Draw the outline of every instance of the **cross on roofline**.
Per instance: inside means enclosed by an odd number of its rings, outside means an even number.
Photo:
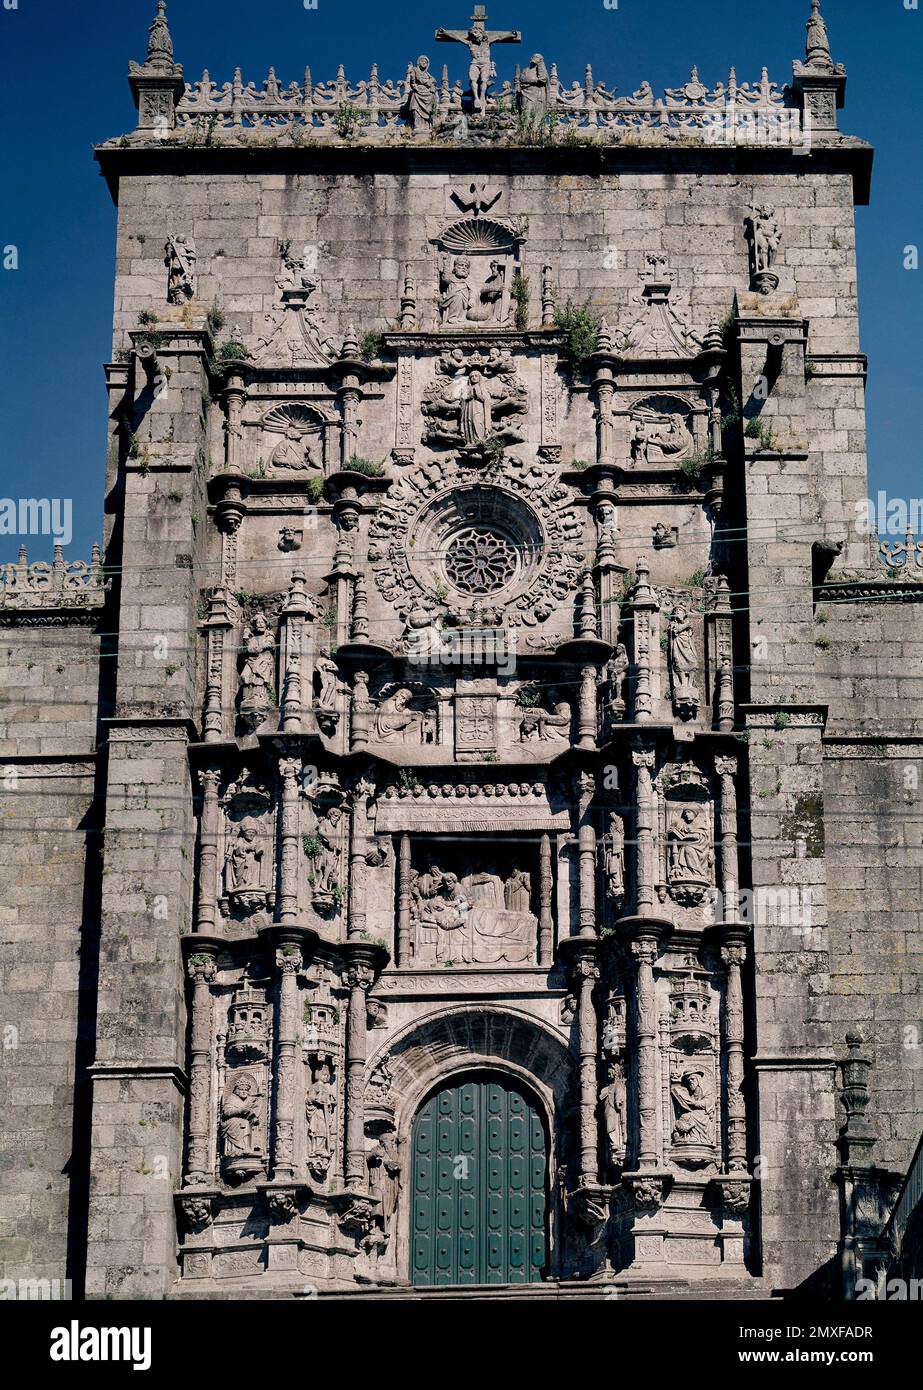
[[[481,115],[486,114],[487,94],[491,79],[496,75],[490,48],[495,43],[520,43],[522,39],[521,31],[493,31],[486,29],[487,15],[485,5],[476,5],[468,30],[455,30],[437,29],[435,35],[436,41],[460,43],[468,47],[471,57],[469,72],[471,94],[475,111]]]

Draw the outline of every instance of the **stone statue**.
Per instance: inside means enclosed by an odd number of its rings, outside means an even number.
[[[625,853],[624,824],[622,818],[614,812],[610,817],[604,864],[606,887],[607,894],[616,906],[616,911],[620,910],[625,894]]]
[[[602,1109],[603,1123],[607,1141],[607,1151],[610,1164],[617,1165],[624,1161],[627,1142],[627,1088],[622,1062],[614,1059],[607,1068],[607,1082],[599,1094]]]
[[[337,665],[326,650],[321,650],[318,655],[315,664],[315,672],[319,688],[317,698],[317,704],[319,709],[327,711],[335,711],[339,686],[339,673]]]
[[[385,1236],[389,1236],[394,1216],[397,1210],[402,1184],[402,1167],[398,1140],[393,1131],[387,1130],[381,1134],[375,1145],[369,1152],[367,1158],[369,1170],[369,1191],[380,1203],[378,1218]]]
[[[542,113],[547,109],[549,102],[549,76],[541,54],[534,54],[529,64],[521,73],[519,82],[520,88],[519,95],[520,109]]]
[[[241,699],[241,708],[260,709],[269,707],[273,702],[273,689],[275,674],[275,641],[266,618],[263,614],[256,614],[251,627],[245,631],[242,645],[243,665],[240,677]]]
[[[315,910],[331,908],[335,904],[340,888],[340,827],[343,816],[343,808],[334,803],[318,812],[316,836],[317,844],[310,856],[312,861],[312,873],[309,880],[312,891],[312,903]]]
[[[603,693],[604,711],[614,720],[620,720],[624,715],[626,706],[625,695],[625,684],[630,665],[627,649],[624,643],[618,643],[614,653],[605,666],[603,680]]]
[[[751,287],[759,293],[770,293],[778,288],[779,278],[771,269],[781,242],[782,231],[773,211],[769,206],[761,205],[753,208],[747,223],[747,234],[750,245]]]
[[[540,706],[528,708],[520,721],[520,742],[540,741],[567,740],[570,736],[572,721],[572,707],[567,701],[559,700],[553,705],[553,712],[549,712]]]
[[[228,847],[224,865],[224,878],[225,892],[230,903],[248,913],[266,905],[266,887],[264,879],[264,851],[260,843],[257,830],[251,825],[242,825]]]
[[[440,292],[437,299],[441,325],[445,326],[463,323],[467,320],[472,300],[472,289],[469,282],[471,263],[469,257],[461,256],[451,258],[444,256],[440,262],[439,279]]]
[[[306,1093],[306,1158],[307,1166],[312,1175],[321,1179],[326,1176],[333,1150],[335,1131],[336,1092],[331,1061],[321,1062],[316,1078]]]
[[[196,295],[196,268],[197,256],[195,242],[192,237],[184,235],[173,235],[168,238],[165,247],[165,262],[168,272],[168,286],[167,299],[170,304],[181,306]]]
[[[253,1170],[255,1159],[261,1150],[255,1132],[260,1120],[259,1083],[251,1072],[244,1072],[231,1081],[222,1100],[220,1126],[225,1166],[230,1172]]]
[[[430,61],[426,55],[421,55],[415,67],[410,70],[408,82],[408,96],[406,106],[407,118],[413,130],[430,130],[433,124],[438,98],[438,86],[430,70]]]
[[[301,471],[320,468],[320,466],[313,456],[313,452],[305,437],[304,432],[292,423],[285,429],[283,438],[274,451],[270,461],[272,467],[287,471]]]
[[[515,864],[510,875],[504,885],[504,899],[506,911],[529,914],[531,906],[531,881],[529,875],[520,870]]]
[[[688,806],[674,816],[668,830],[668,871],[671,884],[687,881],[709,883],[711,878],[712,849],[705,816],[702,810]]]
[[[491,54],[491,46],[495,43],[521,43],[521,33],[517,31],[490,31],[486,29],[487,14],[484,5],[476,5],[470,28],[465,31],[438,29],[435,35],[437,41],[461,43],[468,47],[471,57],[469,71],[470,91],[474,112],[482,116],[486,114],[488,89],[495,72]]]
[[[376,733],[379,741],[385,742],[408,738],[425,743],[435,743],[435,712],[430,706],[425,710],[411,708],[414,692],[403,686],[381,700],[376,717]]]
[[[421,406],[421,412],[427,421],[423,442],[451,444],[477,453],[488,439],[504,444],[522,442],[522,427],[528,404],[528,395],[509,352],[492,349],[487,353],[475,352],[467,357],[459,348],[440,358],[435,378],[427,388]]]
[[[696,669],[696,655],[693,628],[687,609],[681,604],[674,611],[671,618],[668,636],[668,657],[673,693],[673,703],[679,713],[695,715],[698,705],[698,693],[692,677]]]
[[[715,1099],[707,1082],[704,1067],[689,1065],[674,1075],[671,1081],[671,1092],[675,1113],[675,1121],[672,1137],[673,1143],[679,1146],[685,1145],[706,1148],[713,1148],[715,1141],[714,1123]]]
[[[631,455],[634,463],[648,463],[660,461],[682,454],[688,449],[691,437],[676,416],[645,409],[635,416],[631,444]]]
[[[453,961],[469,963],[472,958],[467,916],[469,904],[455,874],[442,872],[432,860],[426,870],[414,879],[411,891],[412,908],[418,925],[419,955],[426,953],[426,948],[431,948],[436,962]]]
[[[820,10],[820,0],[812,0],[812,9],[806,28],[806,61],[808,66],[831,70],[834,66],[831,59],[829,39],[825,22]]]

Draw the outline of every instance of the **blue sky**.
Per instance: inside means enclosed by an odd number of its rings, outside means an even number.
[[[128,59],[143,60],[155,0],[16,0],[0,0],[0,77],[4,94],[3,187],[0,245],[18,247],[19,270],[0,272],[0,496],[74,497],[74,534],[69,556],[82,558],[100,535],[106,428],[102,364],[109,356],[116,211],[91,156],[92,144],[134,128],[134,111],[126,78]],[[834,56],[848,67],[849,81],[841,128],[873,142],[877,151],[870,208],[858,210],[862,348],[870,356],[869,441],[871,487],[899,496],[920,495],[918,382],[921,275],[903,268],[904,246],[923,243],[923,183],[919,171],[923,102],[923,9],[905,9],[905,0],[823,0]],[[491,27],[522,29],[523,45],[496,49],[500,78],[511,76],[518,55],[540,51],[569,85],[591,60],[597,77],[628,92],[647,78],[656,92],[684,81],[693,62],[709,86],[735,65],[740,82],[757,78],[763,63],[778,83],[790,79],[792,58],[801,57],[810,0],[709,0],[622,0],[610,11],[601,0],[494,0],[488,7]],[[300,79],[307,63],[318,81],[333,75],[342,60],[351,78],[365,77],[375,60],[382,78],[402,76],[408,61],[427,51],[438,66],[447,59],[452,79],[465,75],[461,49],[433,43],[435,27],[462,27],[471,15],[471,0],[319,0],[315,11],[298,0],[170,0],[169,15],[178,59],[192,80],[205,68],[221,83],[240,65],[245,79],[261,83],[272,64],[283,82]],[[0,536],[0,561],[13,558],[19,541]],[[33,538],[29,558],[48,558],[50,541]]]

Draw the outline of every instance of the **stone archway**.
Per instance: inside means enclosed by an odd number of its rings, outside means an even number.
[[[557,1271],[561,1217],[554,1175],[563,1159],[564,1134],[561,1118],[573,1106],[575,1095],[575,1063],[563,1039],[545,1022],[518,1010],[485,1004],[471,1004],[450,1008],[413,1023],[370,1059],[366,1113],[373,1126],[386,1122],[398,1138],[403,1170],[400,1194],[393,1216],[389,1258],[394,1276],[403,1281],[412,1279],[411,1231],[414,1184],[412,1165],[415,1142],[415,1122],[429,1099],[467,1084],[477,1087],[467,1098],[473,1106],[505,1106],[506,1162],[518,1147],[517,1127],[526,1133],[532,1161],[541,1165],[544,1259],[531,1255],[528,1265],[530,1275],[537,1265],[552,1275]],[[519,1200],[538,1201],[535,1180],[524,1186]],[[543,1134],[540,1155],[536,1118]],[[533,1216],[530,1229],[535,1239],[537,1218]]]

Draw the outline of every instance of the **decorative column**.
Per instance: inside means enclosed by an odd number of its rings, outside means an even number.
[[[371,724],[371,702],[369,694],[369,675],[366,671],[356,670],[353,674],[353,682],[350,709],[350,744],[352,751],[359,751],[368,747],[370,738]]]
[[[397,954],[397,966],[404,967],[411,963],[411,842],[409,834],[403,833],[400,838],[398,870],[398,909],[396,950]],[[541,954],[541,935],[539,950]]]
[[[639,917],[653,916],[655,899],[653,861],[654,839],[654,802],[652,780],[652,772],[655,765],[655,748],[639,741],[632,749],[632,760],[636,770],[636,864],[635,871],[636,907]]]
[[[276,952],[275,963],[280,973],[278,1003],[276,1019],[276,1102],[273,1147],[272,1181],[277,1182],[290,1182],[294,1180],[294,1108],[298,989],[297,974],[302,965],[301,946],[291,942],[282,945]]]
[[[210,1090],[213,1037],[212,1004],[210,986],[216,975],[214,955],[209,952],[197,952],[188,958],[187,969],[193,984],[190,1033],[188,1147],[184,1186],[203,1186],[212,1176],[209,1146],[210,1122]]]
[[[578,717],[578,747],[590,751],[595,750],[598,730],[597,719],[597,668],[592,665],[583,665],[581,671]]]
[[[715,769],[720,779],[720,808],[721,864],[723,907],[722,919],[726,921],[738,921],[738,863],[736,790],[734,781],[738,764],[736,756],[722,755],[715,758]]]
[[[726,969],[726,985],[724,1007],[724,1040],[727,1087],[726,1109],[727,1121],[727,1167],[729,1172],[747,1172],[747,1152],[743,1049],[744,1045],[744,1020],[741,970],[746,958],[746,946],[742,934],[726,936],[726,944],[721,947],[721,957]]]
[[[612,411],[612,403],[614,392],[614,383],[611,357],[612,349],[611,331],[604,319],[600,326],[597,344],[598,361],[593,386],[595,391],[597,446],[597,464],[611,465],[615,458],[615,427]]]
[[[632,592],[630,611],[633,616],[632,637],[634,689],[633,702],[634,723],[651,722],[653,715],[652,647],[653,641],[652,615],[659,611],[659,605],[649,582],[649,568],[645,557],[639,556],[637,563],[637,581]]]
[[[229,611],[229,594],[225,585],[218,585],[209,599],[208,619],[205,625],[207,637],[206,668],[207,672],[205,698],[203,714],[203,738],[205,742],[216,742],[222,739],[224,727],[224,674],[226,639],[233,626]]]
[[[299,779],[303,765],[300,757],[284,757],[279,760],[278,768],[282,786],[280,813],[280,851],[278,909],[278,921],[282,923],[296,923],[298,914]]]
[[[243,406],[247,398],[243,377],[238,371],[232,370],[228,373],[224,396],[225,422],[225,458],[226,470],[230,473],[238,473],[240,468],[240,447],[242,436],[241,421]]]
[[[553,885],[551,840],[549,834],[544,833],[540,843],[540,863],[539,880],[540,902],[538,938],[538,965],[548,967],[553,963],[553,928],[552,901]]]
[[[210,767],[199,772],[199,782],[203,791],[203,800],[200,824],[200,857],[198,891],[198,908],[196,918],[196,932],[213,933],[217,931],[218,830],[219,826],[218,790],[220,783],[220,770],[216,767]]]
[[[305,570],[298,568],[293,571],[287,600],[281,615],[280,658],[280,669],[282,677],[281,708],[281,728],[284,733],[302,733],[303,701],[303,682],[302,671],[304,627],[312,612],[307,597]]]
[[[579,937],[594,940],[598,935],[596,917],[596,862],[597,856],[596,835],[592,820],[592,804],[595,793],[595,778],[591,773],[583,772],[578,777],[578,799]]]
[[[636,965],[635,1017],[638,1069],[639,1143],[638,1170],[656,1169],[658,1165],[656,1122],[656,1051],[657,1017],[653,969],[658,953],[657,947],[658,937],[641,934],[631,942],[631,949]]]
[[[365,1189],[368,1177],[365,1151],[364,1112],[365,1067],[367,1052],[367,993],[375,978],[375,972],[370,961],[360,958],[350,960],[345,971],[344,978],[349,990],[346,1045],[346,1114],[345,1175],[347,1188]]]
[[[352,798],[350,825],[350,872],[347,929],[347,937],[351,939],[364,936],[366,929],[366,883],[365,879],[367,842],[367,808],[368,800],[374,785],[366,778],[360,778],[356,784]]]
[[[717,729],[722,732],[732,732],[734,727],[735,713],[733,670],[730,664],[725,663],[719,666],[716,685],[717,689]]]
[[[575,961],[575,972],[578,989],[578,1029],[580,1060],[580,1165],[581,1179],[595,1184],[598,1176],[598,1135],[596,1119],[598,1090],[597,1066],[598,1044],[598,1022],[592,993],[600,974],[593,952],[589,952]]]

